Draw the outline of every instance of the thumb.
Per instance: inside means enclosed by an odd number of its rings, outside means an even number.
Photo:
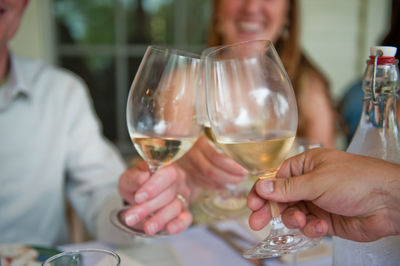
[[[258,195],[262,198],[278,202],[294,202],[304,200],[312,200],[316,199],[319,195],[320,190],[315,187],[312,181],[310,174],[303,175],[297,176],[296,177],[273,179],[268,179],[258,180],[255,185],[255,190]]]

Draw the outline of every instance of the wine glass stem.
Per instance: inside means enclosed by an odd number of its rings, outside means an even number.
[[[157,171],[159,167],[157,166],[153,166],[155,165],[148,164],[149,166],[149,168],[151,176]]]
[[[270,229],[274,230],[278,230],[283,228],[284,226],[283,222],[282,221],[280,216],[276,217],[273,217],[271,223],[272,228]]]
[[[273,218],[273,223],[278,224],[279,222],[281,227],[282,225],[282,221],[281,221],[279,208],[277,203],[272,201],[269,201],[270,208],[271,210],[271,214]],[[274,171],[274,172],[265,173],[259,176],[258,178],[261,179],[271,179],[271,180],[275,179],[276,173],[278,171]]]
[[[275,218],[276,218],[280,217],[280,213],[279,208],[277,203],[272,201],[269,201],[271,212],[272,217]]]

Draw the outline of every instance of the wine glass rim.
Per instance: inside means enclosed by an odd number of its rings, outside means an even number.
[[[187,57],[195,59],[200,59],[200,55],[195,53],[191,52],[176,48],[164,46],[156,45],[151,45],[146,49],[157,50],[155,51],[165,52],[179,56]]]
[[[96,253],[96,252],[105,254],[106,255],[110,255],[116,259],[116,266],[120,265],[121,259],[119,255],[113,251],[105,249],[93,248],[85,248],[83,249],[79,249],[67,251],[62,252],[50,257],[43,262],[42,266],[44,266],[59,258],[65,255],[71,255],[78,254],[83,252],[88,253]]]
[[[211,47],[209,47],[205,50],[209,51],[205,56],[205,57],[209,57],[209,56],[218,52],[221,50],[229,49],[230,48],[239,46],[250,43],[257,43],[257,42],[261,43],[263,42],[268,44],[268,46],[273,46],[273,44],[270,40],[262,39],[253,39],[255,40],[250,40],[233,43],[232,44],[222,45]]]

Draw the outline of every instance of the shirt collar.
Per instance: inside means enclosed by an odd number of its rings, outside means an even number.
[[[33,83],[28,81],[31,77],[29,71],[28,74],[24,70],[23,61],[15,56],[10,52],[10,68],[8,73],[7,82],[3,84],[0,92],[0,110],[6,109],[18,96],[22,96],[28,99],[32,95],[31,86],[27,85]]]
[[[10,54],[10,68],[8,86],[13,92],[14,90],[14,95],[19,95],[17,94],[21,93],[29,97],[32,93],[28,86],[31,82],[27,80],[29,77],[23,74],[23,66],[21,66],[22,62],[15,56],[11,53]]]

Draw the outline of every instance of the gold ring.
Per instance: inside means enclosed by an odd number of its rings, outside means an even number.
[[[184,196],[180,194],[176,194],[176,198],[180,201],[183,207],[186,207],[187,201]]]

